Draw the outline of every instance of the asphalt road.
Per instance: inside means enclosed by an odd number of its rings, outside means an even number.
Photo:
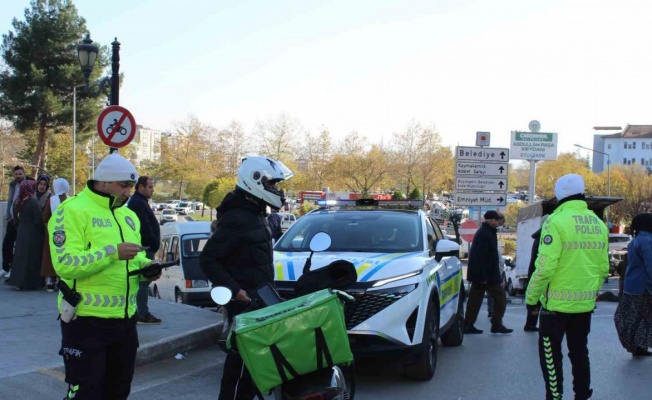
[[[544,398],[543,382],[538,362],[537,334],[522,332],[525,311],[523,305],[513,304],[508,306],[504,324],[516,329],[514,333],[509,335],[488,334],[489,324],[485,311],[481,313],[477,326],[485,330],[485,334],[466,337],[463,345],[457,348],[440,348],[437,371],[432,381],[418,382],[406,380],[400,376],[400,364],[378,360],[362,360],[357,377],[357,399],[377,399],[381,400],[400,399],[477,400],[524,400]],[[599,303],[593,319],[592,332],[589,339],[594,395],[593,400],[646,400],[650,398],[649,379],[652,374],[652,359],[634,359],[622,349],[617,339],[613,321],[616,303]],[[170,360],[142,368],[137,372],[132,399],[143,400],[171,398],[180,399],[216,399],[219,388],[223,356],[215,347],[201,351],[188,354],[184,360]],[[569,362],[565,359],[564,375],[566,379],[564,385],[567,397],[572,398],[571,373]]]

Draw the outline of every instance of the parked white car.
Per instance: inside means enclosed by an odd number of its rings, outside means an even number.
[[[176,211],[173,209],[163,209],[159,220],[161,225],[162,225],[169,222],[176,222],[178,221],[178,217]]]
[[[608,240],[609,242],[609,252],[616,251],[626,251],[629,243],[632,239],[630,235],[626,234],[609,234]]]
[[[194,214],[195,210],[192,208],[194,208],[191,202],[181,202],[175,207],[175,211],[179,214],[184,215]]]
[[[211,286],[199,265],[199,257],[210,235],[210,221],[195,221],[193,222],[167,224],[161,228],[161,246],[156,256],[156,260],[167,261],[177,260],[178,264],[163,270],[161,278],[153,282],[150,287],[155,297],[172,302],[202,306],[215,306],[210,297]]]

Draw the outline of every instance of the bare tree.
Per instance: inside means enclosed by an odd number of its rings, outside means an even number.
[[[274,120],[270,118],[265,122],[257,122],[254,133],[259,141],[258,150],[260,154],[280,160],[289,160],[293,158],[297,151],[297,139],[303,136],[304,130],[298,120],[291,117],[284,113],[282,113]]]

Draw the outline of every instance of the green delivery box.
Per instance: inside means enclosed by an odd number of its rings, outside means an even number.
[[[261,392],[266,392],[279,385],[301,375],[338,364],[350,363],[353,359],[347,334],[342,301],[338,297],[338,292],[326,289],[271,306],[236,316],[231,333],[234,337],[237,348],[256,385]],[[339,296],[349,296],[340,291]]]

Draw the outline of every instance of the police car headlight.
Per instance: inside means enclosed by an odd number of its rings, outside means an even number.
[[[380,280],[376,282],[372,285],[372,288],[380,287],[385,285],[389,283],[405,279],[420,275],[422,272],[421,268],[420,270],[415,271],[405,274],[385,279]]]
[[[418,284],[414,283],[416,284],[412,284],[380,289],[372,291],[375,293],[377,292],[388,293],[399,295],[406,295],[411,292],[417,288]]]

